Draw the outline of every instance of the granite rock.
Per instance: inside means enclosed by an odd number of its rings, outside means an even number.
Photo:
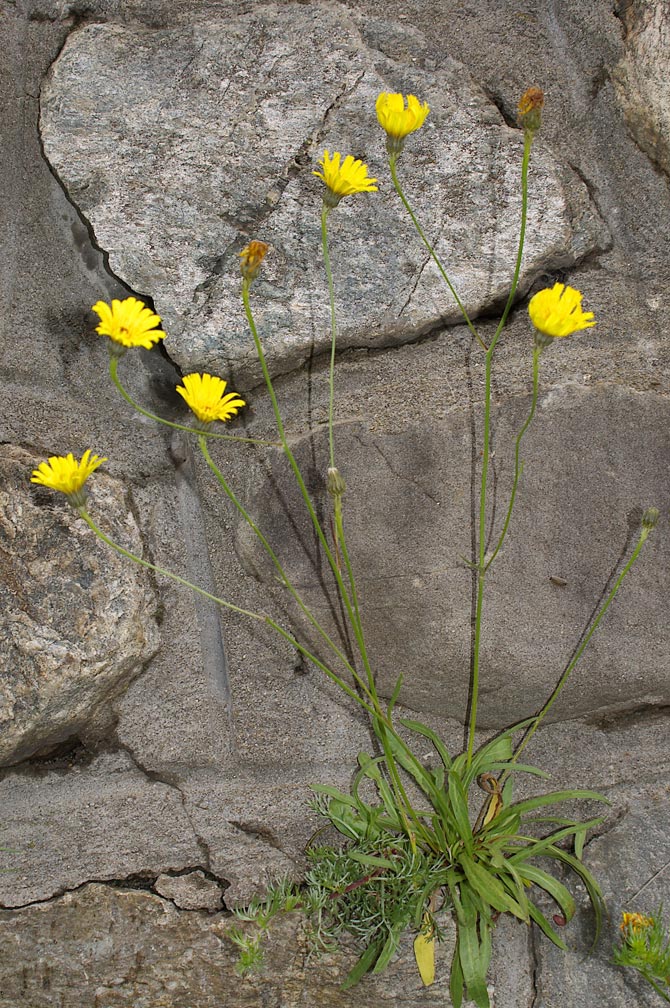
[[[30,475],[41,459],[21,448],[5,445],[0,454],[2,485],[0,492],[0,592],[3,597],[0,658],[0,765],[13,764],[75,736],[98,736],[108,730],[113,720],[111,703],[140,672],[158,648],[157,599],[150,577],[100,541],[58,493],[29,484]],[[130,551],[143,553],[142,538],[121,482],[99,472],[91,482],[91,508],[112,537]]]
[[[621,6],[621,17],[626,30],[624,56],[614,69],[613,77],[617,95],[623,109],[628,126],[640,147],[663,172],[670,173],[670,59],[669,51],[670,31],[670,11],[667,6],[650,0],[634,0]]]
[[[384,138],[374,116],[374,101],[380,91],[414,92],[429,102],[432,111],[424,128],[410,138],[399,166],[407,191],[473,318],[504,302],[510,284],[518,243],[522,132],[509,126],[460,63],[446,57],[436,66],[417,30],[369,17],[357,19],[342,4],[268,4],[159,29],[119,24],[89,24],[72,33],[42,87],[41,132],[46,156],[89,223],[115,272],[134,289],[151,297],[170,335],[165,347],[183,370],[233,374],[240,388],[259,380],[260,372],[240,301],[238,253],[250,237],[265,240],[273,247],[254,290],[254,305],[270,366],[276,372],[287,372],[328,347],[329,320],[319,230],[321,183],[311,175],[325,147],[362,157],[380,180],[380,193],[347,198],[330,218],[331,248],[338,296],[339,346],[379,347],[410,341],[462,318],[394,193],[385,165]],[[608,243],[607,231],[580,179],[539,141],[535,145],[528,229],[520,292],[544,271],[566,268]]]

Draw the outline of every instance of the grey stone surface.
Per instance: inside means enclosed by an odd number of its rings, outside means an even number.
[[[645,397],[608,383],[593,386],[547,385],[541,391],[537,420],[523,451],[525,468],[512,530],[489,576],[482,658],[486,678],[480,709],[480,727],[499,728],[530,715],[540,707],[558,679],[623,555],[629,553],[645,506],[665,498],[670,454],[664,431],[667,399],[651,394]],[[405,676],[401,699],[414,710],[464,718],[468,686],[471,575],[463,558],[470,558],[471,470],[469,422],[479,402],[461,403],[472,377],[462,345],[441,343],[438,352],[449,361],[449,384],[443,388],[442,414],[431,418],[420,405],[408,416],[404,381],[385,383],[383,421],[367,417],[365,396],[357,404],[354,368],[340,376],[346,422],[336,427],[337,460],[348,486],[343,505],[348,547],[358,579],[368,650],[383,693],[390,695],[400,669]],[[662,533],[654,537],[616,602],[615,617],[607,618],[551,716],[559,719],[670,701],[669,648],[664,634],[668,565],[667,543]],[[262,528],[272,528],[284,568],[332,636],[341,642],[336,592],[285,458],[277,451],[258,476],[250,510]],[[514,438],[530,405],[528,395],[516,395],[496,410],[494,443],[496,530],[498,534],[509,496]],[[294,450],[326,517],[329,505],[324,483],[328,455],[327,432],[319,428],[313,436],[294,437]],[[271,585],[276,572],[246,523],[238,523],[237,550],[246,570]],[[592,435],[605,411],[617,440],[600,444]],[[305,404],[297,381],[282,388],[292,414]],[[404,348],[401,374],[410,374],[419,355],[433,355],[422,347]],[[313,630],[295,616],[296,625],[325,657]],[[319,389],[310,390],[315,409],[324,408]],[[547,353],[571,355],[567,344]]]
[[[621,17],[626,30],[624,56],[614,70],[613,79],[629,127],[639,145],[664,172],[670,171],[670,87],[668,83],[670,26],[670,13],[666,5],[647,0],[635,0],[631,4],[622,5]]]
[[[41,93],[41,132],[46,155],[107,251],[112,269],[132,287],[150,293],[167,329],[169,353],[184,370],[232,371],[239,386],[259,379],[260,371],[240,302],[238,253],[249,238],[261,238],[273,246],[262,275],[258,321],[273,371],[287,372],[328,347],[327,293],[319,248],[320,182],[310,175],[324,148],[352,153],[370,163],[370,173],[380,178],[381,193],[347,199],[331,217],[332,257],[338,267],[340,346],[378,347],[410,340],[460,319],[460,313],[393,193],[374,110],[377,93],[394,89],[397,78],[432,105],[428,124],[408,142],[401,169],[408,190],[471,315],[489,312],[507,293],[518,241],[521,132],[510,129],[461,64],[448,58],[435,63],[417,31],[364,17],[355,20],[342,4],[259,5],[172,29],[150,30],[116,24],[86,26],[71,34]],[[609,236],[578,176],[556,162],[540,141],[536,149],[522,290],[542,271],[568,267],[606,245]]]
[[[190,910],[206,910],[214,912],[221,910],[223,893],[220,885],[214,880],[206,877],[202,871],[193,871],[180,875],[159,875],[154,884],[154,888],[157,894],[173,901],[179,909]]]
[[[0,592],[3,614],[0,623],[0,765],[15,763],[77,735],[93,737],[107,731],[112,720],[111,701],[137,676],[158,648],[159,640],[156,622],[157,598],[147,572],[130,564],[101,543],[60,494],[29,484],[30,474],[42,459],[18,447],[4,446],[0,454]],[[140,532],[129,507],[124,485],[100,472],[91,483],[91,501],[112,538],[135,554],[143,552]]]

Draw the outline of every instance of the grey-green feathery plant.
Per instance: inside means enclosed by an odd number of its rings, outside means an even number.
[[[476,587],[467,740],[463,751],[452,755],[438,735],[421,721],[396,717],[395,709],[402,684],[400,675],[389,698],[380,697],[365,640],[361,605],[345,533],[345,482],[337,465],[334,434],[337,328],[334,285],[328,246],[328,219],[343,198],[378,189],[362,161],[325,151],[317,174],[325,186],[321,218],[322,249],[328,284],[331,327],[328,428],[329,458],[326,486],[333,505],[330,540],[289,443],[252,308],[250,292],[269,246],[252,240],[241,253],[242,303],[274,414],[278,441],[271,442],[212,431],[212,424],[232,419],[246,404],[221,378],[207,374],[186,375],[177,390],[195,416],[191,426],[168,421],[142,408],[126,391],[118,375],[119,360],[130,347],[150,348],[163,338],[159,317],[135,298],[96,304],[99,334],[109,337],[111,379],[127,403],[148,418],[194,435],[204,461],[237,513],[253,532],[319,642],[319,656],[267,614],[247,610],[129,552],[111,539],[95,524],[86,507],[86,481],[105,460],[87,450],[79,461],[72,455],[51,457],[34,471],[31,481],[63,492],[92,531],[118,553],[232,610],[273,628],[366,712],[381,754],[358,753],[358,767],[348,793],[326,784],[313,785],[313,810],[340,839],[336,844],[308,847],[308,871],[302,886],[282,879],[236,914],[247,923],[229,934],[240,950],[239,968],[243,972],[262,962],[262,940],[277,913],[300,909],[306,914],[314,947],[331,948],[345,932],[361,942],[362,954],[343,985],[352,986],[367,972],[379,973],[386,967],[406,929],[414,933],[415,959],[424,985],[434,981],[434,944],[442,938],[444,913],[452,912],[457,928],[450,983],[452,1003],[459,1008],[466,994],[480,1008],[489,1008],[487,981],[493,927],[499,915],[506,912],[526,923],[534,922],[561,949],[566,945],[535,899],[550,897],[567,924],[575,912],[575,902],[565,885],[546,869],[549,862],[572,870],[588,892],[594,912],[596,938],[602,917],[602,893],[581,859],[587,832],[602,821],[599,816],[584,821],[560,814],[560,805],[578,800],[606,801],[598,792],[573,788],[515,801],[514,774],[549,775],[519,759],[566,684],[591,637],[631,569],[659,515],[654,508],[645,512],[638,540],[570,662],[541,710],[474,749],[482,661],[480,649],[488,572],[500,553],[513,513],[523,469],[520,447],[536,413],[541,355],[554,341],[595,325],[594,315],[581,309],[581,292],[560,283],[536,293],[527,307],[534,330],[531,403],[516,439],[511,494],[493,549],[486,550],[488,512],[493,356],[515,298],[523,256],[528,202],[528,170],[533,141],[540,124],[544,96],[533,87],[520,99],[519,116],[524,136],[521,170],[521,216],[519,242],[508,299],[489,345],[483,341],[408,200],[398,176],[398,162],[408,136],[423,125],[430,109],[414,96],[382,93],[376,103],[377,119],[386,133],[389,168],[394,188],[485,357],[485,389],[476,551],[470,566]],[[290,580],[279,557],[209,453],[212,438],[279,448],[293,473],[320,547],[336,583],[356,656],[327,632]],[[429,766],[419,753],[429,743],[434,756]]]

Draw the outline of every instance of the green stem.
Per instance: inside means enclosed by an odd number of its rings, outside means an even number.
[[[265,536],[253,520],[237,497],[225,478],[212,459],[204,438],[199,438],[200,450],[209,468],[229,499],[260,541],[276,569],[282,582],[298,605],[300,609],[328,646],[343,664],[364,692],[369,695],[364,682],[339,648],[322,627],[306,605],[288,577],[279,559]]]
[[[409,215],[420,238],[436,265],[441,275],[453,297],[468,327],[483,349],[487,349],[486,345],[478,333],[445,270],[433,247],[420,224],[405,195],[398,178],[396,169],[397,155],[389,154],[389,161],[390,171],[395,190]]]
[[[88,513],[85,507],[80,507],[76,510],[98,538],[119,554],[148,569],[192,590],[198,594],[223,607],[261,622],[265,622],[268,618],[263,615],[247,610],[212,594],[174,573],[166,569],[147,561],[127,550],[111,539],[96,525]]]
[[[250,611],[229,602],[205,590],[167,569],[149,562],[121,546],[105,534],[94,522],[84,507],[76,508],[78,513],[98,538],[116,552],[135,563],[188,588],[218,605],[266,624],[274,629],[319,668],[349,696],[371,716],[376,717],[376,710],[365,702],[350,686],[286,631],[269,616]]]
[[[128,393],[118,377],[118,357],[110,356],[110,373],[111,379],[125,401],[140,414],[165,426],[192,434],[216,439],[268,446],[278,447],[277,442],[263,440],[200,430],[181,424],[167,420],[141,407]]]
[[[566,684],[570,675],[579,661],[592,636],[616,595],[623,581],[634,565],[647,538],[650,531],[650,527],[643,527],[636,545],[628,561],[624,567],[579,647],[563,673],[557,685],[549,698],[534,720],[528,731],[517,748],[510,762],[515,763],[530,741],[537,729],[552,707]],[[508,775],[510,770],[506,770],[501,779],[501,783]]]
[[[488,472],[490,449],[491,386],[493,354],[513,302],[519,278],[525,241],[527,213],[528,168],[533,134],[526,130],[521,174],[522,206],[518,249],[512,282],[506,305],[485,356],[485,390],[481,480],[479,504],[477,588],[471,686],[471,699],[467,749],[467,768],[472,763],[478,704],[480,668],[481,635],[486,567],[485,557],[486,535],[486,505]]]
[[[528,173],[532,144],[534,137],[534,132],[527,130],[524,134],[524,147],[522,159],[521,184],[521,194],[522,198],[520,232],[518,248],[512,283],[504,310],[495,332],[491,345],[493,347],[497,341],[503,329],[512,306],[518,285],[522,261],[527,221],[528,197]]]
[[[329,372],[329,403],[328,424],[329,446],[329,464],[331,468],[335,468],[334,437],[334,380],[336,345],[337,334],[333,278],[328,247],[327,217],[330,209],[324,204],[322,209],[321,220],[322,250],[327,278],[329,295],[331,326],[331,346]]]
[[[541,349],[535,346],[533,356],[533,387],[531,405],[528,415],[517,437],[515,445],[515,462],[513,483],[508,508],[501,533],[496,546],[485,565],[486,571],[490,567],[502,546],[508,529],[512,514],[519,482],[523,469],[523,463],[520,459],[520,450],[521,442],[533,419],[537,405],[539,382],[539,360]]]

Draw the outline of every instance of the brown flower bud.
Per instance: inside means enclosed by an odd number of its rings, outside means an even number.
[[[533,86],[526,90],[519,101],[518,108],[518,116],[519,122],[524,131],[534,133],[538,130],[541,124],[541,118],[544,102],[544,93],[540,88]]]
[[[242,251],[239,255],[241,260],[241,271],[245,280],[252,281],[256,276],[263,260],[269,249],[269,245],[264,242],[256,240],[252,240]]]

